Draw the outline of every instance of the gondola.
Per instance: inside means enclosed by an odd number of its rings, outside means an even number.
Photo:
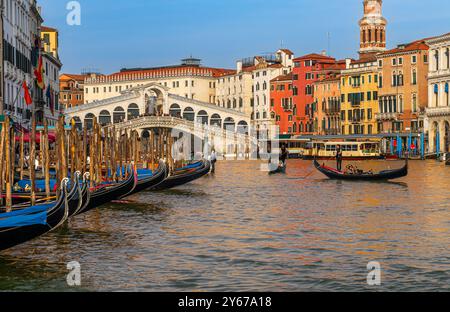
[[[15,210],[10,213],[4,213],[0,214],[0,251],[8,249],[29,241],[55,229],[65,222],[69,216],[69,205],[68,198],[73,197],[78,190],[74,184],[69,194],[67,191],[67,185],[68,179],[64,179],[61,183],[61,194],[58,201],[52,203],[40,205],[23,209]]]
[[[370,181],[390,180],[404,177],[408,175],[408,162],[406,159],[406,164],[402,168],[393,170],[385,170],[378,173],[374,173],[350,174],[345,173],[324,165],[320,165],[315,159],[314,161],[314,165],[316,169],[331,179],[347,180]]]
[[[122,182],[116,184],[104,185],[100,186],[100,188],[92,190],[91,191],[89,204],[82,209],[77,212],[77,215],[84,213],[103,205],[109,202],[123,198],[130,195],[136,187],[137,183],[137,174],[134,168],[130,170],[128,179]]]
[[[157,186],[165,180],[168,176],[168,172],[167,167],[164,161],[160,161],[158,169],[154,172],[146,169],[138,170],[138,179],[137,184],[133,191],[129,195],[135,194],[137,193]]]
[[[196,168],[188,170],[184,170],[176,172],[170,176],[157,186],[150,189],[158,191],[170,189],[175,187],[180,186],[193,181],[202,177],[209,173],[211,169],[211,165],[209,161],[203,159],[200,166]]]

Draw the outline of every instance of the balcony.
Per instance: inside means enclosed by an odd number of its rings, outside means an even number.
[[[325,134],[326,135],[338,135],[340,134],[338,129],[326,129],[324,130]]]
[[[394,120],[398,120],[400,115],[399,113],[377,113],[375,116],[377,121]]]
[[[429,117],[446,117],[450,116],[450,107],[446,106],[448,107],[443,107],[427,108],[426,111],[426,115]]]
[[[324,113],[328,115],[333,115],[340,114],[341,110],[339,107],[332,107],[330,108],[326,108],[324,109]]]

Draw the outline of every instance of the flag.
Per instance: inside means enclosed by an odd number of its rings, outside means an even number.
[[[40,56],[39,59],[38,67],[34,70],[34,72],[37,82],[38,87],[43,90],[45,89],[44,77],[44,73],[42,56]]]
[[[47,87],[46,96],[48,101],[49,107],[53,116],[54,116],[54,100],[53,91],[50,85]]]
[[[27,105],[31,105],[33,101],[32,100],[28,87],[25,81],[23,81],[22,88],[23,86],[24,94],[24,98]]]

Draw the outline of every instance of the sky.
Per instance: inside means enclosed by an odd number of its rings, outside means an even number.
[[[202,59],[202,65],[235,69],[236,60],[268,52],[274,52],[281,47],[290,49],[298,56],[327,50],[328,54],[340,59],[351,57],[356,58],[359,45],[359,20],[363,14],[362,0],[135,0],[78,0],[81,7],[81,26],[69,26],[66,21],[69,12],[66,8],[69,0],[37,0],[41,7],[45,25],[59,29],[60,57],[63,64],[62,73],[79,73],[84,70],[100,72],[106,74],[118,71],[122,68],[164,66],[179,64],[182,58],[192,56]],[[383,13],[388,21],[387,37],[388,48],[419,39],[450,32],[450,0],[384,0]]]

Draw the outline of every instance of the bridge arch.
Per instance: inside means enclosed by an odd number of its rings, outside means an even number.
[[[75,126],[78,130],[82,130],[83,126],[83,124],[80,118],[81,117],[75,116],[72,119],[73,122],[74,120]]]
[[[239,133],[248,135],[249,133],[249,126],[247,122],[245,121],[240,121],[237,126],[237,132]]]
[[[222,119],[220,115],[218,114],[213,114],[211,117],[210,121],[210,125],[212,126],[216,126],[220,128],[222,127]]]

